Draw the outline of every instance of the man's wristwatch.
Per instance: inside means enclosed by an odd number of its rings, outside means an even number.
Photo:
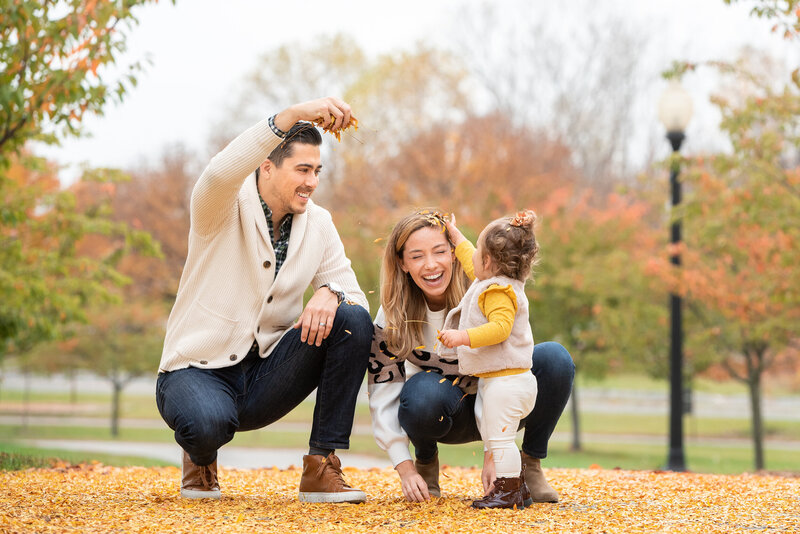
[[[338,304],[340,304],[346,300],[346,295],[340,286],[334,282],[326,283],[319,287],[326,287],[334,294],[335,294],[338,300]]]

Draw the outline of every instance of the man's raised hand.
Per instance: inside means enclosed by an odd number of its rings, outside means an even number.
[[[283,131],[288,131],[296,122],[301,121],[313,122],[331,131],[338,131],[350,125],[352,120],[355,120],[350,107],[347,103],[335,97],[326,97],[293,105],[277,114],[274,120],[276,126]]]

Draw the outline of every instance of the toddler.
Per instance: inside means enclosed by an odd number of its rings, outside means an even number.
[[[448,313],[439,339],[443,347],[457,350],[460,374],[478,376],[478,394],[475,409],[485,449],[494,461],[497,476],[484,498],[471,503],[474,508],[523,508],[532,502],[521,471],[521,459],[515,441],[520,421],[532,411],[537,397],[537,381],[530,369],[534,343],[528,316],[528,301],[523,287],[539,250],[533,228],[536,216],[533,211],[527,210],[493,221],[480,233],[476,250],[457,228],[453,216],[448,228],[456,246],[456,254],[468,276],[474,281],[458,305]]]

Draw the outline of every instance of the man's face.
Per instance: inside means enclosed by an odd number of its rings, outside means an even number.
[[[291,156],[284,158],[280,167],[276,166],[269,159],[262,164],[259,182],[259,192],[264,200],[273,212],[273,222],[277,224],[284,216],[290,213],[295,214],[304,213],[307,207],[308,201],[320,181],[318,177],[322,167],[319,147],[308,144],[294,143],[292,147]]]

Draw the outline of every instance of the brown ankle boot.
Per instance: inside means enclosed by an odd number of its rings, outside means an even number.
[[[555,503],[559,502],[559,496],[556,490],[549,485],[541,468],[540,459],[534,458],[523,452],[521,452],[524,479],[530,491],[533,502],[544,503],[546,502]]]
[[[216,460],[211,464],[207,466],[200,466],[193,463],[186,451],[183,451],[182,466],[182,474],[181,497],[191,499],[200,499],[205,498],[216,499],[220,499],[221,495],[217,477],[217,464]]]
[[[304,455],[303,460],[303,471],[299,488],[299,501],[304,502],[337,502],[360,503],[366,501],[366,496],[363,491],[353,488],[346,484],[342,475],[340,459],[332,452],[326,457],[319,455]]]
[[[499,508],[510,508],[521,509],[525,508],[522,490],[524,482],[520,477],[495,478],[493,490],[487,495],[481,499],[473,502],[471,507],[480,509]]]
[[[430,461],[422,464],[419,460],[415,460],[415,466],[418,472],[426,483],[429,493],[433,497],[441,497],[441,493],[439,485],[439,466],[438,454]]]

